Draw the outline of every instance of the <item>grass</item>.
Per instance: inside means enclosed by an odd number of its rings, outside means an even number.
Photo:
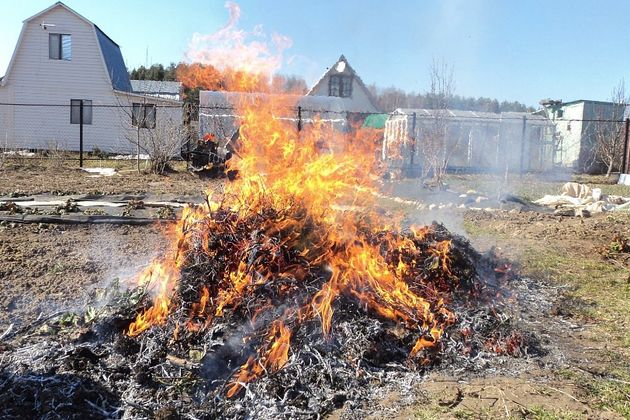
[[[515,246],[523,249],[519,257],[522,275],[546,280],[570,287],[565,296],[574,302],[581,302],[582,304],[572,309],[585,319],[596,321],[602,331],[607,333],[608,338],[613,338],[623,348],[630,349],[630,270],[604,259],[597,253],[589,257],[577,252],[572,252],[571,247],[548,245],[541,241],[529,241],[523,246]],[[470,237],[492,236],[507,244],[506,249],[515,248],[513,243],[515,238],[507,234],[485,226],[481,223],[465,220],[463,226]]]
[[[580,371],[576,369],[562,369],[556,372],[556,376],[574,383],[583,391],[586,397],[592,399],[592,406],[602,410],[615,412],[626,418],[630,418],[630,368],[627,361],[620,355],[614,352],[610,352],[610,368],[604,372],[605,376],[593,375],[587,372]]]
[[[580,255],[573,255],[565,250],[530,246],[524,252],[522,258],[523,274],[537,278],[547,278],[558,284],[566,284],[570,286],[567,297],[585,303],[574,309],[578,314],[587,319],[592,319],[598,322],[600,328],[618,342],[620,346],[627,347],[630,342],[630,284],[621,280],[628,277],[628,270],[604,260],[598,255],[594,255],[592,259],[587,259]]]
[[[568,410],[557,409],[535,405],[527,408],[521,407],[522,412],[512,413],[507,417],[505,412],[496,407],[488,407],[480,409],[458,408],[451,410],[445,407],[437,407],[433,405],[429,405],[428,407],[424,407],[415,412],[413,418],[419,420],[435,420],[449,418],[468,420],[473,420],[484,419],[491,420],[499,418],[511,419],[554,420],[569,420],[587,418],[586,415]]]
[[[528,411],[525,417],[529,419],[540,420],[572,420],[578,418],[585,418],[585,415],[580,415],[574,412],[565,410],[553,410],[539,406],[535,406],[527,409]]]
[[[514,245],[515,238],[490,226],[485,226],[479,222],[464,221],[464,227],[471,237],[491,236],[507,245],[505,249],[516,248],[523,248],[519,258],[523,275],[550,281],[554,283],[569,286],[564,296],[566,300],[559,303],[576,316],[571,322],[594,324],[585,340],[586,345],[589,340],[598,341],[603,344],[604,349],[597,356],[602,359],[600,369],[606,369],[600,376],[577,370],[559,371],[557,376],[575,383],[583,392],[592,407],[607,411],[612,411],[630,419],[630,289],[629,270],[621,265],[605,260],[597,253],[589,254],[573,248],[559,238],[558,242],[530,241]],[[550,412],[533,410],[532,418],[549,419],[573,418],[570,414],[559,412]],[[591,363],[583,365],[588,369]]]

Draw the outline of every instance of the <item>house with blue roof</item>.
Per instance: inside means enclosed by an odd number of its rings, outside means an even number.
[[[61,2],[58,2],[25,20],[15,49],[4,77],[0,79],[0,137],[3,147],[45,150],[51,149],[73,151],[79,150],[79,135],[81,119],[81,103],[83,107],[83,127],[84,151],[97,150],[114,153],[134,153],[138,147],[150,143],[159,127],[170,127],[182,125],[182,102],[171,98],[134,91],[119,45],[109,37],[95,24]]]

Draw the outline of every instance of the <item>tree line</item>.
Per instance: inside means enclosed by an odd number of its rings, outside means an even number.
[[[214,90],[232,90],[235,85],[244,85],[230,82],[239,77],[238,72],[221,72],[211,65],[178,63],[170,63],[167,67],[162,64],[154,64],[149,67],[142,66],[132,69],[129,73],[130,78],[134,80],[179,81],[184,85],[184,98],[186,102],[193,102],[198,99],[199,89]],[[436,109],[436,99],[430,90],[424,93],[416,92],[408,92],[395,87],[381,88],[371,84],[368,88],[372,94],[379,109],[384,112],[391,112],[399,108]],[[533,112],[534,108],[516,101],[500,101],[496,99],[485,97],[473,97],[457,95],[450,95],[446,100],[450,109],[485,112]],[[248,87],[247,91],[255,91],[299,94],[303,95],[309,90],[304,78],[293,75],[275,75],[269,80],[261,80],[256,84]]]
[[[370,84],[368,88],[377,102],[377,106],[384,112],[391,112],[398,108],[429,109],[437,109],[436,103],[440,103],[430,91],[424,93],[414,92],[406,92],[401,89],[393,87],[385,88],[380,88]],[[473,97],[457,95],[450,95],[446,100],[449,109],[484,112],[532,112],[536,110],[532,107],[521,103],[517,101],[500,101],[496,99],[485,97]]]

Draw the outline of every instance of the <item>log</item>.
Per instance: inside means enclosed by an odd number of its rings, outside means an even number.
[[[104,215],[69,215],[61,216],[39,215],[0,215],[0,221],[26,224],[33,223],[66,224],[70,225],[81,224],[102,224],[125,225],[149,225],[158,222],[164,222],[171,223],[176,220],[163,219],[145,218],[118,216]]]
[[[0,197],[0,202],[12,202],[16,203],[21,202],[34,201],[34,198],[32,197]]]
[[[5,200],[7,201],[0,200],[0,205],[8,202],[12,202],[22,207],[40,207],[63,206],[67,203],[67,200],[34,201],[31,197],[31,199],[18,201],[12,200]],[[122,201],[121,202],[113,201],[88,200],[74,200],[73,203],[80,207],[109,207],[116,208],[123,207],[130,203]],[[185,207],[187,203],[176,202],[172,201],[149,201],[142,204],[146,207],[152,207],[156,208],[170,206],[168,207],[181,208]]]

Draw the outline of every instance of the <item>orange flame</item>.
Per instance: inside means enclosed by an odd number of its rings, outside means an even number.
[[[128,335],[132,337],[140,334],[149,328],[153,325],[161,325],[166,321],[170,308],[170,299],[168,295],[176,283],[179,279],[179,272],[174,266],[166,265],[160,261],[154,261],[140,276],[138,280],[138,284],[145,287],[150,290],[157,286],[157,295],[152,306],[142,313],[138,314],[135,321],[129,326]]]
[[[320,289],[307,298],[302,306],[293,308],[271,323],[255,357],[251,355],[235,376],[227,393],[229,397],[236,395],[245,383],[282,368],[288,362],[291,331],[307,320],[319,317],[323,335],[328,336],[334,333],[334,303],[341,296],[355,299],[366,310],[418,332],[419,337],[410,352],[410,357],[437,345],[447,327],[454,322],[454,316],[434,294],[422,294],[413,282],[428,281],[416,279],[412,271],[422,261],[406,261],[400,256],[406,251],[422,254],[413,240],[423,240],[429,233],[429,228],[414,228],[412,238],[391,233],[392,220],[374,211],[378,164],[375,153],[377,144],[373,135],[356,129],[346,133],[340,133],[323,120],[316,118],[300,132],[293,123],[282,118],[291,102],[281,95],[269,95],[253,101],[235,104],[241,117],[239,157],[227,162],[230,168],[238,171],[238,179],[227,184],[220,205],[210,200],[205,205],[186,209],[177,227],[177,251],[173,260],[167,267],[180,267],[188,250],[201,248],[209,257],[216,255],[203,231],[236,229],[240,222],[270,209],[283,213],[282,218],[265,222],[256,228],[267,238],[278,238],[279,243],[263,243],[274,256],[283,247],[297,251],[310,265],[329,268],[330,276]],[[257,260],[246,260],[232,267],[219,280],[215,291],[202,290],[199,303],[193,306],[190,320],[225,316],[227,310],[238,307],[253,287],[287,276],[299,283],[304,276],[298,269],[284,273],[276,273],[268,266]],[[129,335],[136,335],[153,325],[163,323],[169,310],[168,293],[177,277],[170,273],[163,278],[168,286],[149,309],[130,326]],[[425,253],[445,277],[450,277],[450,241],[438,242]],[[259,76],[243,73],[242,78],[229,81],[244,91],[259,82]],[[231,210],[234,220],[217,222],[211,216],[220,207]],[[375,233],[383,240],[375,245],[369,238]],[[198,330],[199,324],[189,322],[189,329]],[[202,233],[194,237],[198,223]],[[247,249],[248,243],[234,246]],[[205,237],[200,243],[192,238]]]
[[[282,368],[288,360],[289,355],[291,332],[281,320],[277,320],[272,323],[267,339],[268,347],[262,357],[258,361],[251,356],[244,365],[242,365],[233,382],[227,392],[227,396],[231,398],[239,392],[243,383],[249,382],[261,376],[266,372],[272,373]]]

